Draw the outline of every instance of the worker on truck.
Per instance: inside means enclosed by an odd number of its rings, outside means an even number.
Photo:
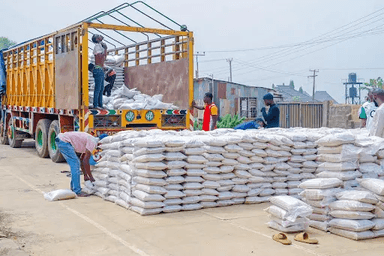
[[[101,35],[95,34],[92,37],[92,41],[95,45],[93,52],[93,53],[95,57],[95,65],[93,69],[93,75],[95,82],[94,96],[93,103],[93,107],[96,109],[103,109],[103,102],[104,80],[104,64],[107,54],[107,46],[103,41],[102,43],[103,38]]]
[[[95,180],[90,170],[90,158],[92,153],[97,145],[97,138],[96,138],[89,134],[84,132],[67,132],[63,133],[59,133],[56,138],[55,141],[58,148],[68,164],[69,164],[71,173],[71,190],[77,194],[77,196],[84,197],[89,195],[81,192],[80,179],[80,167],[83,172],[85,182],[94,182]],[[80,161],[76,153],[81,153]]]
[[[208,92],[207,92],[204,97],[203,102],[204,100],[205,105],[204,107],[196,105],[195,101],[192,102],[192,107],[193,107],[200,110],[204,110],[204,113],[202,130],[207,131],[211,131],[217,128],[216,126],[218,118],[218,109],[216,105],[212,102],[213,97],[212,93]]]
[[[108,85],[105,86],[103,93],[103,95],[105,95],[110,98],[112,89],[113,88],[116,77],[116,72],[113,68],[106,66],[104,67],[105,75],[105,81],[108,82]]]

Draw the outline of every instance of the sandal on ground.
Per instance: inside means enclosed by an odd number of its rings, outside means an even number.
[[[310,239],[308,233],[304,232],[303,233],[297,234],[294,238],[295,241],[311,244],[318,244],[318,240],[316,239]]]
[[[283,244],[284,245],[289,245],[293,243],[287,238],[287,236],[283,233],[280,233],[273,235],[272,239]]]
[[[91,195],[83,192],[82,192],[78,194],[77,193],[77,197],[88,197]]]

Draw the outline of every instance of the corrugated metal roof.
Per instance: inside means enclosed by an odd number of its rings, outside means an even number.
[[[274,89],[266,87],[256,86],[250,85],[246,85],[234,82],[231,82],[223,80],[213,79],[213,80],[217,82],[226,83],[235,84],[233,85],[238,85],[251,88],[261,88],[266,89],[272,91],[274,91]],[[201,79],[211,81],[212,79],[213,78],[207,77],[200,77],[202,78],[195,79],[193,80],[197,81]]]
[[[312,102],[312,97],[307,94],[309,93],[302,93],[296,90],[295,89],[288,85],[276,85],[275,88],[278,92],[282,94],[283,100],[285,102]],[[317,101],[316,98],[315,101]]]
[[[338,104],[338,102],[331,97],[328,93],[329,92],[323,91],[316,91],[315,94],[315,99],[321,102],[326,101],[332,101],[336,104]]]

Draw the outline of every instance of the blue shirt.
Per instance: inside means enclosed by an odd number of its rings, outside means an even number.
[[[268,113],[267,114],[264,108],[262,112],[265,121],[267,124],[266,128],[272,128],[279,127],[279,117],[280,113],[279,109],[276,104],[274,104],[270,106]]]

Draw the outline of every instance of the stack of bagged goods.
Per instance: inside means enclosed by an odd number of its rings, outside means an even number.
[[[270,198],[270,201],[273,205],[264,210],[269,213],[270,221],[268,222],[268,226],[273,229],[283,232],[289,233],[290,232],[301,232],[306,230],[309,226],[309,221],[307,217],[312,214],[312,210],[310,206],[298,199],[290,196],[275,196]]]
[[[105,109],[134,109],[136,110],[145,109],[149,110],[154,109],[177,109],[179,108],[170,103],[163,103],[162,101],[163,95],[159,94],[159,95],[150,96],[142,93],[134,88],[135,89],[128,89],[127,85],[124,84],[124,68],[121,66],[124,60],[124,56],[114,56],[108,55],[105,64],[107,66],[114,69],[116,73],[116,78],[114,84],[112,88],[112,93],[110,97],[103,95],[103,104]],[[91,72],[88,72],[89,78],[89,105],[92,106],[93,104],[94,91],[95,85],[93,76]],[[94,57],[92,54],[91,63],[95,62],[94,61]],[[103,82],[105,87],[107,85],[106,81]]]
[[[100,146],[103,151],[100,154],[101,158],[96,167],[92,172],[95,180],[90,187],[87,183],[87,188],[93,190],[95,194],[101,197],[106,200],[116,203],[128,208],[128,203],[121,204],[119,195],[121,191],[120,184],[124,183],[127,188],[125,189],[128,190],[131,177],[129,175],[124,173],[121,169],[122,164],[120,160],[121,156],[120,145],[120,141],[112,141],[113,137],[107,137]]]
[[[299,192],[315,210],[311,217],[312,225],[326,231],[328,227],[328,221],[333,217],[329,215],[328,204],[334,200],[340,186],[353,187],[356,181],[355,177],[361,177],[356,160],[356,156],[364,146],[353,146],[355,135],[340,129],[306,129],[292,129],[250,130],[243,131],[228,129],[220,129],[209,132],[184,130],[180,132],[155,130],[145,131],[125,131],[101,140],[103,151],[103,157],[97,165],[95,173],[98,178],[95,184],[98,195],[120,204],[144,215],[165,212],[172,212],[238,204],[249,204],[267,202],[271,196],[286,195],[298,197]],[[314,186],[298,186],[317,179],[324,180],[337,180],[337,184],[318,184]],[[369,152],[380,158],[380,150]],[[320,156],[327,161],[323,162],[316,161]],[[331,178],[316,178],[315,173],[320,177],[324,175]],[[370,160],[378,161],[375,157]],[[320,147],[316,147],[318,142]]]
[[[347,190],[337,194],[336,196],[338,200],[331,203],[329,207],[331,210],[330,214],[334,217],[329,223],[330,228],[329,229],[330,232],[350,239],[357,240],[370,239],[376,237],[372,229],[377,228],[382,229],[384,228],[382,219],[376,219],[375,223],[373,220],[376,216],[373,212],[378,201],[377,197],[372,193],[367,191],[351,190]]]
[[[363,135],[357,135],[356,138],[355,145],[361,148],[361,151],[359,155],[359,170],[362,174],[362,178],[377,178],[384,179],[384,170],[382,167],[382,162],[381,160],[384,156],[384,139],[377,137],[367,137]]]
[[[316,173],[316,177],[321,178],[337,178],[343,181],[343,186],[346,188],[351,188],[359,186],[356,179],[362,177],[362,173],[358,171],[359,165],[359,155],[362,149],[354,145],[355,137],[352,133],[348,132],[341,133],[331,134],[320,139],[316,142],[319,146],[318,151],[319,156],[318,157],[319,165]]]
[[[375,218],[371,220],[373,221],[375,225],[372,229],[373,233],[374,233],[374,237],[384,237],[384,180],[380,179],[364,178],[366,179],[360,179],[359,182],[362,188],[363,188],[373,193],[377,199],[377,201],[375,205],[374,206],[373,213],[375,214]]]
[[[292,155],[287,163],[290,167],[288,170],[289,174],[287,178],[288,178],[289,195],[297,197],[302,190],[299,186],[300,183],[306,181],[306,180],[315,178],[314,174],[318,165],[316,161],[317,159],[317,146],[311,136],[306,136],[306,134],[294,133],[286,135],[293,140],[293,144],[291,151]]]
[[[128,147],[133,148],[132,159],[128,160],[129,165],[132,171],[132,191],[130,200],[131,210],[143,215],[156,214],[162,212],[165,205],[164,202],[167,198],[163,195],[166,195],[167,191],[165,187],[167,183],[166,179],[167,175],[166,171],[168,166],[163,160],[165,159],[164,153],[166,148],[162,141],[154,136],[153,138],[149,137],[138,138],[133,140],[129,139],[125,142],[125,146]]]
[[[380,166],[380,170],[383,171],[384,169],[384,149],[379,149],[381,150],[378,150],[377,154],[377,158],[378,158],[376,163]],[[384,181],[384,174],[382,171],[378,176],[379,179],[383,179]]]
[[[306,203],[312,207],[313,213],[308,217],[310,220],[309,225],[314,228],[319,229],[324,231],[328,231],[329,227],[329,221],[331,221],[332,217],[329,206],[332,202],[336,200],[336,194],[342,191],[341,187],[343,182],[339,179],[335,178],[318,178],[314,179],[311,179],[304,182],[299,185],[299,187],[305,190],[300,193],[300,195]]]

